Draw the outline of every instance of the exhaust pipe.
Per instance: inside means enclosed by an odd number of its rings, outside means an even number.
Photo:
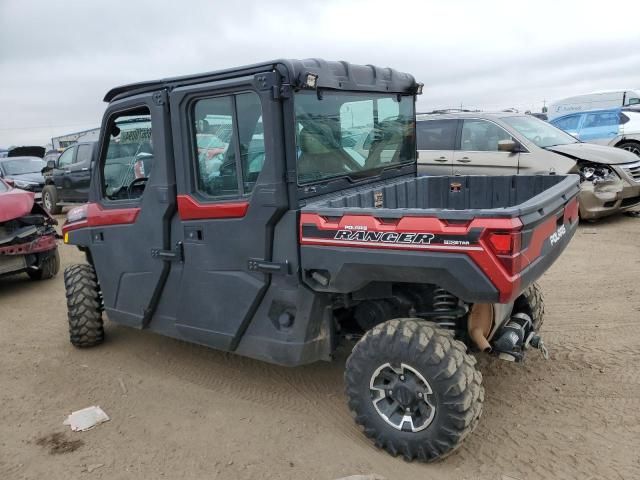
[[[488,353],[492,351],[492,348],[487,339],[487,337],[490,333],[493,322],[494,315],[493,306],[492,304],[474,304],[469,315],[468,326],[468,332],[470,337],[476,346],[482,351]]]

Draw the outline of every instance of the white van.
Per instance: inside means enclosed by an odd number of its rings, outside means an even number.
[[[570,97],[555,102],[550,105],[547,113],[549,121],[557,117],[577,112],[615,108],[640,104],[640,89],[616,90],[597,92]]]

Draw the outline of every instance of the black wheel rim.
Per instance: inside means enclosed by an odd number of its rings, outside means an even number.
[[[632,145],[628,145],[628,146],[623,147],[623,149],[635,154],[635,155],[640,156],[640,147]]]
[[[395,367],[389,363],[385,363],[375,370],[371,377],[370,384],[371,401],[377,412],[384,421],[395,429],[408,432],[418,432],[428,427],[433,420],[436,410],[433,397],[433,391],[425,378],[415,368],[403,363]]]

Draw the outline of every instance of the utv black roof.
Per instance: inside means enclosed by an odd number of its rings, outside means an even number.
[[[304,77],[309,73],[318,75],[317,84],[318,88],[358,91],[371,91],[414,94],[419,86],[412,75],[389,68],[383,68],[370,65],[357,65],[342,61],[327,61],[320,59],[307,59],[301,60],[281,59],[268,62],[205,73],[163,79],[130,84],[111,89],[104,97],[105,103],[113,100],[153,91],[164,88],[171,89],[182,86],[257,74],[266,72],[277,71],[283,76],[285,82],[295,86],[301,85]]]

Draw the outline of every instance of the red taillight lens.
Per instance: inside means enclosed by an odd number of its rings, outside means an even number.
[[[490,247],[500,262],[511,276],[521,272],[521,232],[517,231],[515,232],[491,232],[488,237],[488,242]]]
[[[489,236],[489,241],[492,248],[496,254],[510,254],[513,250],[512,246],[513,242],[513,238],[511,233],[491,233]]]

